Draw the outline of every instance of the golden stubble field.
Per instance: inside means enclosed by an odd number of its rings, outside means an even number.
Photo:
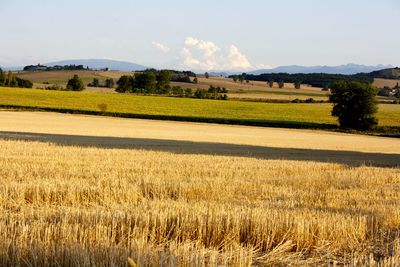
[[[398,139],[307,131],[171,122],[101,118],[45,113],[13,112],[0,112],[0,241],[0,266],[126,266],[128,257],[143,266],[294,266],[339,264],[358,266],[368,266],[378,262],[382,266],[396,266],[400,264],[400,172],[395,160],[400,158],[400,143]],[[372,156],[377,158],[365,164],[358,161]]]

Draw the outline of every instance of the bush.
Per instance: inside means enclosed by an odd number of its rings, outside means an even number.
[[[101,112],[104,113],[107,111],[108,105],[104,103],[100,103],[99,105],[98,103],[98,107]]]
[[[67,90],[77,91],[81,91],[85,89],[85,87],[82,80],[80,79],[78,75],[74,75],[73,78],[70,79],[67,84]]]
[[[376,126],[378,122],[376,117],[373,116],[377,111],[378,107],[376,98],[377,92],[376,88],[369,84],[357,82],[351,82],[339,81],[330,86],[332,94],[331,94],[329,99],[334,105],[332,111],[332,115],[338,118],[339,123],[341,127],[360,130],[368,130]]]
[[[66,89],[61,86],[56,84],[55,85],[47,86],[46,85],[45,90],[54,90],[63,91]]]
[[[278,83],[278,87],[281,88],[285,87],[284,86],[284,82],[283,81],[279,81]]]

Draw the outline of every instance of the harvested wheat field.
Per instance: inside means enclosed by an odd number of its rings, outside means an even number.
[[[190,123],[136,120],[43,113],[1,111],[0,116],[0,230],[0,266],[126,266],[129,257],[140,266],[309,266],[334,264],[356,266],[379,264],[383,266],[398,266],[400,262],[400,186],[400,139],[395,139],[322,132]]]

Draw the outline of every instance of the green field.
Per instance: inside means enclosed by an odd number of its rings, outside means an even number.
[[[106,114],[127,117],[142,117],[166,119],[179,119],[193,121],[208,121],[212,122],[263,125],[288,126],[292,124],[296,127],[302,128],[304,124],[306,129],[311,127],[320,128],[334,128],[336,124],[336,119],[330,115],[331,105],[327,104],[257,103],[253,102],[227,101],[206,100],[150,96],[140,96],[121,94],[102,94],[79,92],[51,91],[32,89],[0,88],[0,106],[5,107],[31,107],[56,111],[95,114],[100,112],[98,104],[107,104]],[[380,126],[400,127],[400,105],[386,104],[380,104],[378,115]]]

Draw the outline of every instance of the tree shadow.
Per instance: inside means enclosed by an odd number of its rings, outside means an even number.
[[[96,147],[101,148],[136,149],[170,152],[182,154],[198,154],[213,155],[234,156],[264,159],[275,159],[305,161],[326,162],[344,164],[350,166],[362,166],[360,165],[383,167],[400,167],[400,154],[390,154],[349,151],[323,150],[288,148],[281,148],[249,145],[229,144],[224,143],[204,142],[154,139],[121,137],[86,136],[76,135],[52,134],[23,132],[14,132],[0,131],[0,139],[45,142],[68,146]]]

